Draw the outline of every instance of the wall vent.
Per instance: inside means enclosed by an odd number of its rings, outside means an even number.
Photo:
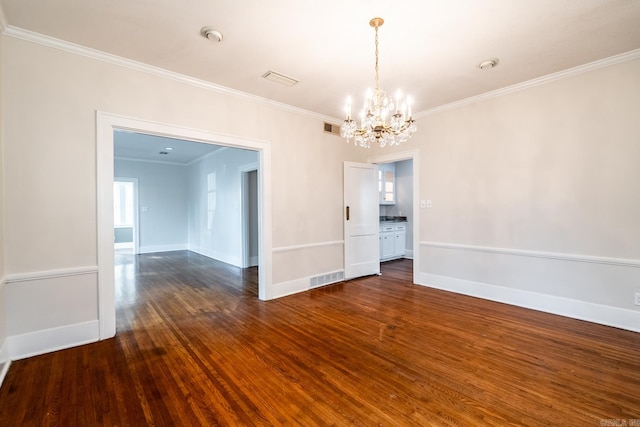
[[[340,136],[340,132],[341,130],[339,125],[328,123],[325,122],[324,125],[324,129],[323,129],[325,133],[329,133],[335,135]]]
[[[339,282],[344,280],[344,271],[339,271],[337,272],[329,273],[313,277],[310,278],[310,288],[314,288],[322,286]]]

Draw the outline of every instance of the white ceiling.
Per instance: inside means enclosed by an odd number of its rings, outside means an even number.
[[[374,85],[374,32],[367,22],[380,15],[386,22],[380,29],[380,75],[382,88],[391,94],[398,88],[413,95],[414,111],[418,112],[640,48],[640,0],[325,0],[321,1],[287,0],[135,0],[0,0],[9,27],[25,29],[134,60],[336,118],[342,118],[344,101],[349,94],[359,101],[366,89]],[[260,78],[269,68],[301,80],[295,87],[288,87]],[[201,36],[200,29],[209,24],[223,33],[224,42],[216,43]],[[501,59],[498,68],[483,71],[476,68],[477,63],[492,57]]]
[[[167,163],[173,163],[181,165],[186,165],[214,151],[221,149],[221,146],[204,143],[189,141],[125,131],[114,130],[114,158],[125,159],[152,161]]]

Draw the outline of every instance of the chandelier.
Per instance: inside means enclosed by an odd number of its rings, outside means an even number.
[[[347,99],[346,108],[346,117],[341,128],[341,136],[347,139],[347,143],[354,137],[356,145],[369,148],[374,141],[382,147],[389,145],[396,145],[409,139],[417,129],[411,114],[411,100],[409,96],[403,102],[399,89],[396,93],[395,98],[389,97],[379,87],[378,29],[385,21],[378,17],[370,20],[369,25],[375,29],[375,91],[368,90],[366,96],[363,109],[360,114],[361,118],[360,127],[358,128],[356,122],[351,116],[351,98]]]

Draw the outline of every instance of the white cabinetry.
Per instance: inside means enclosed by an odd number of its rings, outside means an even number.
[[[379,205],[394,205],[396,202],[395,165],[393,162],[388,164],[382,164],[378,165],[378,179],[379,201]]]
[[[406,224],[399,224],[395,226],[394,237],[394,257],[402,257],[405,255],[406,237]]]
[[[403,257],[405,253],[406,237],[406,223],[383,223],[380,227],[380,260],[386,260]]]
[[[395,249],[395,225],[382,225],[380,232],[380,256],[381,260],[390,258],[394,257]]]

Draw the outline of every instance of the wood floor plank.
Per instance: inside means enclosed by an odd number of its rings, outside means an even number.
[[[353,280],[266,302],[257,300],[257,268],[241,269],[189,252],[179,252],[117,257],[117,335],[113,339],[14,362],[0,390],[0,425],[105,426],[240,425],[479,426],[600,425],[608,420],[640,424],[640,334],[410,284],[413,264],[405,259],[382,264],[383,275]]]

